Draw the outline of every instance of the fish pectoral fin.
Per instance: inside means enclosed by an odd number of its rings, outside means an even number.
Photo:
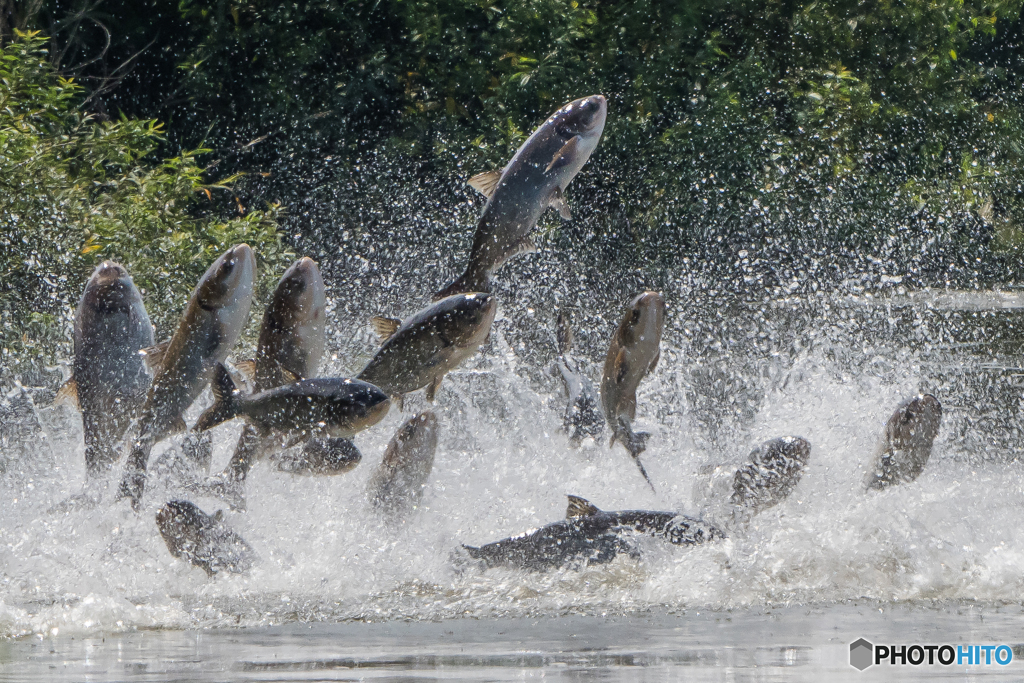
[[[545,169],[545,174],[554,169],[556,170],[569,163],[578,153],[578,148],[582,138],[578,135],[573,137],[562,146],[555,154]]]
[[[218,523],[223,522],[225,515],[224,510],[220,508],[213,516],[213,520]]]
[[[383,316],[373,316],[370,321],[374,330],[378,335],[382,343],[392,336],[397,331],[401,324],[401,320]]]
[[[502,171],[498,170],[493,170],[475,175],[468,180],[467,184],[475,189],[488,199],[492,196],[502,176]]]
[[[143,356],[145,364],[150,371],[154,372],[162,365],[164,357],[171,341],[167,341],[159,344],[141,349],[138,353]]]
[[[179,416],[172,425],[170,429],[170,434],[178,434],[183,433],[187,431],[187,425],[183,417]]]
[[[398,394],[392,398],[392,402],[393,401],[397,407],[399,412],[404,412],[404,394]]]
[[[647,374],[653,372],[657,365],[660,359],[660,348],[658,352],[648,367]]]
[[[590,516],[600,513],[600,509],[595,506],[584,498],[573,495],[568,495],[568,505],[566,515],[567,519]]]
[[[251,385],[255,381],[256,373],[256,361],[253,359],[244,360],[238,361],[233,364],[235,368],[245,380],[245,382]]]
[[[277,366],[282,376],[287,383],[296,383],[302,381],[303,378],[297,374],[289,370],[279,363],[276,363]]]
[[[622,347],[616,357],[614,364],[614,371],[616,379],[616,383],[621,383],[625,378],[629,370],[626,351],[625,347]]]
[[[567,202],[561,188],[556,186],[552,191],[549,197],[547,205],[548,207],[556,209],[563,220],[571,220],[572,216]]]
[[[68,401],[75,409],[81,410],[80,404],[78,398],[78,393],[77,384],[75,378],[71,377],[68,381],[63,384],[58,391],[53,401],[53,405],[57,405]]]
[[[442,374],[435,377],[426,388],[426,397],[428,401],[433,402],[435,398],[436,393],[440,386],[444,375]]]
[[[531,235],[528,235],[517,243],[508,248],[506,252],[501,255],[500,262],[504,262],[510,258],[519,254],[528,253],[538,251]]]

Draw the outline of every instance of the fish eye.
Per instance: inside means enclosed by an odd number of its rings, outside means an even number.
[[[641,312],[639,308],[632,310],[632,321],[631,319],[632,324],[636,324],[640,322]]]

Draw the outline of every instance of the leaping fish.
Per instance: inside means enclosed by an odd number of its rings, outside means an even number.
[[[175,333],[165,348],[149,353],[156,370],[141,416],[138,432],[131,449],[119,490],[119,498],[130,498],[133,509],[139,511],[145,486],[147,461],[153,446],[171,433],[185,430],[183,414],[209,383],[216,364],[223,362],[238,339],[247,320],[252,300],[255,269],[255,259],[251,248],[244,243],[227,250],[209,267],[195,288]]]
[[[469,184],[489,199],[478,222],[468,265],[463,275],[434,296],[435,300],[459,293],[491,290],[490,275],[515,254],[534,250],[531,234],[542,214],[549,208],[555,208],[564,219],[572,218],[563,192],[597,147],[604,127],[607,114],[607,101],[602,95],[593,95],[572,101],[554,112],[522,145],[504,169],[479,174],[469,179]]]
[[[654,370],[660,357],[660,343],[664,322],[666,306],[660,294],[648,291],[636,297],[632,302],[612,339],[606,359],[601,386],[601,398],[605,416],[613,433],[610,445],[620,440],[630,453],[648,484],[654,488],[638,456],[645,450],[649,433],[632,431],[632,424],[636,411],[636,391],[641,380]]]
[[[87,475],[95,476],[110,470],[120,457],[117,448],[130,423],[137,415],[145,400],[150,381],[140,350],[154,346],[153,330],[139,291],[125,268],[113,261],[104,261],[95,269],[86,286],[75,316],[73,376],[58,392],[57,401],[66,398],[77,404],[82,414]]]

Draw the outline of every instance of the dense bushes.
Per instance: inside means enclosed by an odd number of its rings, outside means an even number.
[[[168,145],[177,151],[209,142],[219,172],[254,171],[239,183],[244,205],[278,199],[292,206],[318,193],[339,196],[405,168],[409,176],[445,183],[503,163],[531,128],[557,105],[573,97],[600,91],[610,98],[610,116],[602,146],[573,191],[579,224],[646,262],[674,262],[684,253],[712,256],[757,248],[766,259],[828,254],[868,255],[881,268],[927,282],[968,284],[1021,272],[1024,213],[1024,120],[1021,0],[876,0],[600,0],[304,0],[108,0],[103,3],[48,0],[29,22],[51,30],[54,60],[94,89],[90,107],[116,121],[118,115],[166,120]],[[316,230],[305,208],[287,218],[290,233]],[[358,231],[361,218],[346,213],[335,219]]]

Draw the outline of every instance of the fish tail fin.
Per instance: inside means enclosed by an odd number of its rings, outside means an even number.
[[[231,419],[237,415],[237,402],[236,397],[238,390],[226,367],[221,363],[217,363],[215,370],[214,379],[211,386],[215,401],[213,405],[202,414],[196,423],[194,431],[204,431]]]
[[[652,490],[652,492],[657,492],[645,469],[638,457],[637,456],[634,460],[638,467],[642,475]]]
[[[432,300],[437,301],[456,294],[475,292],[489,292],[491,288],[491,284],[490,279],[487,273],[478,273],[470,266],[465,273],[445,288],[434,294]]]

